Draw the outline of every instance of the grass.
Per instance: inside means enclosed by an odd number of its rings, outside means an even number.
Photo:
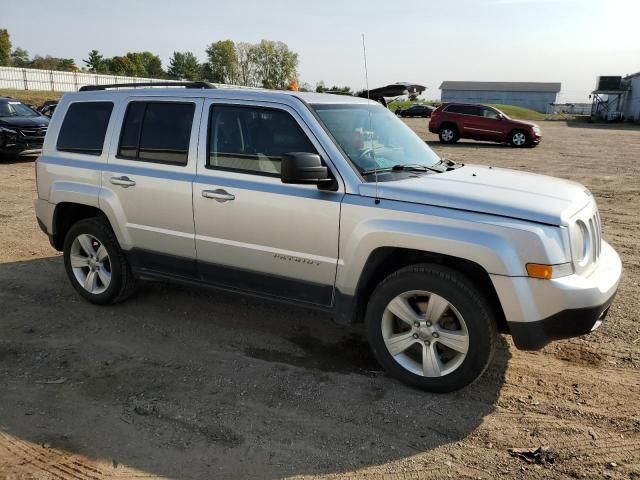
[[[57,92],[33,90],[22,90],[4,89],[0,89],[0,96],[9,96],[29,105],[39,106],[48,100],[59,100],[63,93],[64,92]]]

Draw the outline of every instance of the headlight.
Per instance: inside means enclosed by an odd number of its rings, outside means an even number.
[[[13,144],[17,143],[18,133],[17,131],[9,128],[4,127],[0,127],[0,145],[4,145]]]
[[[541,132],[541,131],[540,127],[536,126],[534,126],[533,129],[534,132],[538,134],[542,133]]]
[[[572,248],[573,258],[576,263],[581,266],[584,266],[588,260],[591,244],[590,246],[591,238],[587,225],[581,220],[577,220],[572,233]]]

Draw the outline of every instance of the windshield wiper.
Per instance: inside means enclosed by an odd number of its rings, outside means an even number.
[[[397,164],[392,167],[391,170],[396,171],[430,171],[438,173],[442,173],[444,170],[437,168],[433,168],[433,166],[429,166],[421,164]]]

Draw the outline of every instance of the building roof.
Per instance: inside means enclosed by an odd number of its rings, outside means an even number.
[[[499,91],[522,92],[551,92],[556,93],[561,90],[561,83],[557,82],[489,82],[463,81],[443,81],[439,88],[442,90],[460,90],[483,91]]]
[[[635,72],[637,73],[630,74],[624,77],[625,81],[626,80],[633,78],[637,76],[640,76],[640,72]]]

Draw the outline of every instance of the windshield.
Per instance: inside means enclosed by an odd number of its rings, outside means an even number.
[[[0,117],[28,117],[39,116],[39,114],[30,108],[20,102],[14,101],[0,103]]]
[[[440,162],[440,158],[403,122],[387,109],[377,104],[314,104],[313,108],[338,144],[362,174],[374,170],[389,170],[399,165],[432,166]]]

